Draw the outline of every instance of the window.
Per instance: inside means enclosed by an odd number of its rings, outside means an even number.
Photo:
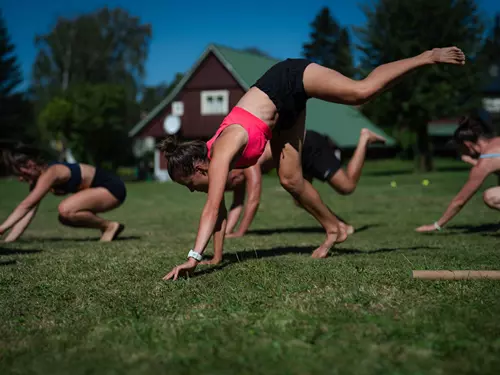
[[[483,99],[483,105],[485,110],[491,113],[499,113],[500,111],[500,98],[487,98]]]
[[[178,101],[176,102],[172,102],[172,115],[177,116],[183,116],[184,114],[184,107],[183,102]]]
[[[224,115],[228,113],[228,106],[229,92],[226,90],[219,90],[215,91],[205,91],[201,92],[201,115]]]

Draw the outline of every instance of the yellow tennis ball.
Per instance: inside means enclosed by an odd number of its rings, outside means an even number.
[[[390,184],[392,188],[393,186],[393,188],[397,187],[397,185],[396,181],[392,181]]]
[[[424,186],[428,186],[429,184],[430,183],[428,179],[424,179],[422,182],[423,187]]]

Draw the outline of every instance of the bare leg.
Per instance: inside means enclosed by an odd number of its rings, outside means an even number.
[[[384,91],[395,81],[411,71],[423,66],[441,63],[460,65],[465,64],[465,56],[459,48],[455,47],[449,47],[447,48],[438,48],[425,52],[420,55],[382,65],[373,70],[365,79],[358,81],[348,78],[337,72],[314,63],[310,64],[306,69],[304,73],[303,79],[305,90],[310,96],[331,102],[353,105],[357,105],[365,103]]]
[[[326,206],[332,215],[339,221],[339,225],[343,231],[344,231],[349,235],[353,234],[354,232],[354,227],[346,222],[345,220],[338,215],[333,212],[328,206]],[[303,176],[305,180],[312,184],[313,178],[313,177],[306,175]],[[293,198],[294,204],[298,207],[304,209],[304,208],[297,199]]]
[[[305,112],[293,128],[274,134],[271,143],[273,158],[277,164],[278,173],[282,186],[312,215],[318,220],[325,230],[327,237],[324,243],[312,253],[312,257],[322,258],[326,257],[330,248],[336,243],[344,241],[347,237],[347,233],[339,227],[339,222],[324,204],[321,199],[318,193],[310,183],[303,178],[301,164],[301,155],[305,124]]]
[[[69,226],[75,227],[94,228],[102,231],[101,241],[111,241],[125,228],[120,223],[106,220],[96,215],[98,213],[109,211],[119,206],[120,203],[106,188],[93,188],[81,191],[62,201],[58,207],[59,213],[59,219],[62,224]]]
[[[500,187],[493,187],[495,188],[490,188],[486,190],[483,194],[483,198],[486,205],[493,209],[500,210]]]
[[[361,131],[359,142],[355,151],[347,166],[346,171],[339,169],[336,173],[332,175],[328,181],[331,187],[335,189],[339,194],[346,195],[351,194],[355,189],[359,181],[364,164],[368,145],[377,142],[384,143],[385,139],[378,135],[368,129],[364,128]]]

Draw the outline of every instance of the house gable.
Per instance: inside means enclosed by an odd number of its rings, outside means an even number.
[[[142,128],[138,129],[134,136],[141,137],[149,136],[157,138],[166,136],[163,126],[164,118],[172,113],[172,103],[182,102],[183,114],[179,116],[181,121],[181,128],[179,135],[186,138],[207,138],[214,133],[226,114],[218,114],[212,115],[202,114],[202,105],[201,101],[206,91],[222,91],[228,99],[227,106],[228,110],[234,107],[245,91],[220,60],[212,51],[208,51],[203,58],[195,67],[191,73],[177,90],[176,95],[169,98],[169,102],[162,108],[156,109],[155,113],[147,120]]]

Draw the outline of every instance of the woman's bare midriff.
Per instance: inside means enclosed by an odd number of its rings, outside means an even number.
[[[259,118],[269,126],[272,130],[275,126],[278,120],[278,115],[276,107],[267,95],[262,91],[256,87],[252,87],[245,94],[238,102],[236,106],[241,108],[247,111],[255,116]]]
[[[81,173],[82,177],[82,181],[80,185],[80,190],[88,189],[91,185],[95,175],[95,167],[85,164],[80,164]]]

